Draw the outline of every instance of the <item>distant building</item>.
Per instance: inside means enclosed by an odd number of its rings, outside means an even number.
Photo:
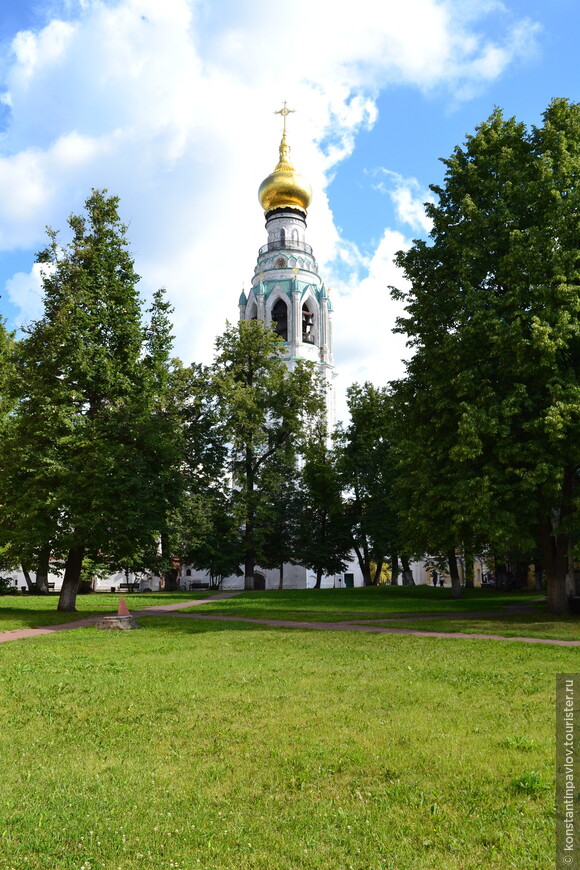
[[[307,211],[312,195],[310,184],[295,169],[290,160],[290,149],[286,134],[286,117],[290,113],[285,104],[280,113],[283,118],[283,133],[279,148],[279,163],[260,185],[258,197],[265,214],[267,240],[259,249],[250,291],[241,293],[239,304],[239,320],[257,319],[273,327],[283,340],[283,358],[289,370],[293,370],[298,360],[312,361],[327,386],[327,420],[329,432],[335,427],[334,368],[332,346],[332,304],[327,290],[320,277],[313,249],[306,241]],[[300,566],[288,564],[284,566],[283,588],[303,589],[315,585],[316,574]],[[322,586],[362,585],[362,573],[354,562],[345,574],[323,578]],[[254,589],[279,589],[279,571],[257,568],[254,577]],[[208,580],[206,574],[184,566],[181,571],[180,584],[186,588]],[[244,589],[244,578],[232,576],[224,579],[221,585],[222,589]]]

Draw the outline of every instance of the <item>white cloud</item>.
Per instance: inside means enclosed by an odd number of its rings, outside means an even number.
[[[325,191],[336,165],[353,151],[358,133],[376,121],[376,96],[387,84],[404,83],[426,91],[447,88],[451,95],[472,93],[500,73],[509,63],[533,50],[535,26],[525,21],[506,29],[502,40],[484,39],[476,24],[484,13],[503,15],[501,4],[456,5],[450,0],[408,0],[405,4],[359,0],[355,11],[347,0],[295,0],[290,7],[261,0],[206,2],[202,0],[83,0],[75,17],[63,6],[65,21],[54,20],[40,32],[22,32],[15,37],[5,77],[3,102],[10,107],[10,121],[0,146],[0,250],[42,247],[45,224],[64,229],[69,211],[79,211],[91,187],[106,187],[121,197],[121,209],[146,294],[162,284],[176,308],[177,351],[186,360],[208,358],[227,317],[234,320],[240,287],[250,281],[257,251],[264,239],[263,219],[256,197],[259,182],[276,164],[280,124],[273,111],[283,98],[299,110],[290,120],[293,157],[316,191],[309,217],[309,235],[322,268],[336,288],[335,345],[344,383],[366,377],[380,379],[402,347],[389,333],[395,311],[385,288],[394,278],[391,254],[405,243],[402,236],[387,230],[373,258],[367,261],[338,232]],[[417,189],[403,179],[393,194],[402,219],[425,229],[417,204]],[[15,275],[9,283],[10,298],[30,317],[34,268],[29,276]],[[373,324],[369,328],[365,307],[373,310]]]
[[[414,230],[428,235],[432,228],[432,222],[425,210],[425,203],[434,201],[433,195],[427,190],[422,189],[417,179],[413,178],[406,178],[396,172],[380,167],[366,173],[373,178],[372,187],[381,193],[389,196],[393,202],[398,220],[410,226]]]
[[[42,316],[43,309],[42,278],[41,269],[46,270],[48,266],[34,263],[29,273],[18,272],[6,282],[7,295],[11,302],[20,308],[22,323],[26,324]]]
[[[403,359],[409,358],[410,353],[405,345],[405,336],[391,334],[396,318],[403,312],[402,304],[391,299],[389,286],[405,289],[406,282],[401,272],[392,261],[397,251],[408,247],[409,242],[401,233],[386,230],[372,258],[360,264],[369,273],[361,280],[354,279],[349,285],[338,280],[331,293],[333,304],[333,326],[335,337],[335,363],[340,374],[348,372],[348,379],[341,377],[344,388],[354,381],[363,382],[367,380],[381,386],[404,375]],[[344,402],[337,408],[338,416],[344,418],[345,407]]]

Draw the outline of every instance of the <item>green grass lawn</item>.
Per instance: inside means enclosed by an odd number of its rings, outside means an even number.
[[[92,628],[0,645],[0,756],[3,760],[0,806],[0,868],[45,870],[240,870],[508,870],[544,870],[554,862],[554,710],[556,673],[579,671],[580,649],[398,636],[274,629],[247,624],[141,616],[141,631],[104,633]]]
[[[403,628],[409,628],[426,631],[443,631],[467,633],[500,635],[508,637],[530,637],[547,638],[563,640],[580,640],[580,616],[571,616],[566,618],[558,617],[545,613],[520,615],[502,615],[492,619],[485,618],[467,619],[456,618],[425,620],[398,620],[392,623],[392,627]]]
[[[217,601],[204,606],[203,613],[228,614],[261,618],[284,619],[299,621],[341,621],[348,618],[389,616],[394,614],[481,611],[500,611],[510,604],[543,607],[534,603],[541,597],[540,593],[524,591],[506,592],[484,589],[465,590],[459,601],[452,598],[450,588],[441,589],[426,586],[406,587],[384,587],[346,589],[292,590],[243,593],[233,598]]]
[[[184,612],[189,610],[218,616],[222,614],[253,618],[281,619],[298,622],[336,622],[347,621],[383,624],[380,619],[394,618],[396,614],[446,614],[445,618],[423,619],[402,619],[392,623],[393,627],[432,631],[443,631],[522,636],[568,640],[580,640],[580,616],[556,617],[546,614],[544,602],[538,602],[538,592],[506,592],[484,589],[465,590],[462,598],[458,600],[451,599],[450,590],[422,586],[417,587],[387,587],[347,590],[322,590],[271,592],[250,592],[228,599],[209,603],[202,608],[187,608]],[[514,615],[505,609],[511,605],[532,607],[533,613]],[[482,613],[497,612],[495,617],[460,618],[464,612]]]
[[[70,614],[57,612],[58,594],[52,594],[47,596],[15,595],[0,596],[0,631],[47,626],[76,620],[87,616],[118,611],[120,593],[99,593],[77,596],[77,613]],[[211,596],[213,592],[203,591],[170,593],[170,592],[125,594],[123,596],[130,610],[142,608],[193,600]]]

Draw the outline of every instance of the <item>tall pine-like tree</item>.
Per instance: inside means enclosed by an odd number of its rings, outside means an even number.
[[[49,231],[49,243],[37,260],[43,264],[44,315],[30,327],[19,356],[20,400],[10,422],[2,464],[6,479],[4,512],[24,556],[48,549],[66,564],[58,610],[74,610],[84,556],[115,566],[137,564],[165,531],[168,514],[179,496],[178,470],[181,442],[167,390],[171,338],[167,305],[161,292],[153,299],[148,326],[144,326],[135,270],[118,210],[118,199],[95,190],[85,203],[86,214],[69,218],[72,240],[62,246],[55,231]]]

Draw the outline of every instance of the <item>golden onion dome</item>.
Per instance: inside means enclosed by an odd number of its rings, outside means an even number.
[[[280,208],[294,208],[306,213],[312,197],[311,187],[304,177],[297,173],[289,160],[290,148],[286,141],[286,134],[284,130],[279,149],[280,159],[274,170],[261,184],[258,193],[259,200],[265,212]]]

